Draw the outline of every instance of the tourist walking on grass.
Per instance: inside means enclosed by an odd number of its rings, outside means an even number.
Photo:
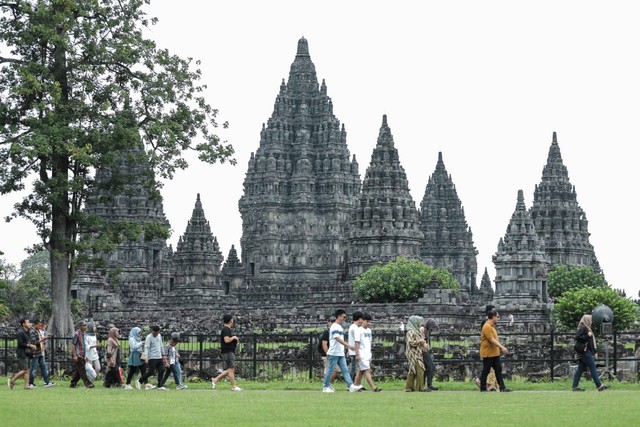
[[[101,346],[101,343],[98,342],[97,333],[97,326],[94,321],[90,321],[87,325],[87,330],[85,338],[86,348],[86,361],[90,363],[96,373],[96,377],[100,374],[101,370],[100,356],[98,350]]]
[[[354,348],[354,350],[348,349],[349,361],[349,373],[352,379],[355,379],[358,370],[359,360],[359,354],[360,336],[359,336],[363,322],[363,313],[359,311],[355,311],[352,315],[352,319],[353,321],[348,330],[348,344]]]
[[[323,361],[324,370],[322,376],[323,380],[328,368],[328,358],[327,354],[329,347],[330,336],[329,333],[331,326],[336,320],[335,316],[330,316],[329,320],[328,320],[326,329],[322,333],[319,338],[318,351],[320,354]],[[337,376],[339,372],[339,367],[336,366],[330,377],[331,384]]]
[[[173,374],[174,381],[176,385],[176,390],[182,390],[188,387],[182,383],[182,372],[179,360],[180,356],[176,346],[179,341],[179,333],[173,333],[169,342],[165,347],[165,354],[164,363],[165,369],[161,384],[158,385],[158,389],[166,390],[166,382],[171,374]]]
[[[433,378],[435,374],[435,365],[433,361],[432,353],[429,342],[431,333],[438,327],[436,320],[432,318],[428,318],[423,323],[420,328],[421,335],[425,340],[423,355],[423,363],[425,367],[425,378],[426,386],[424,390],[426,392],[435,391],[439,389],[433,385]]]
[[[419,316],[411,316],[406,326],[406,347],[405,352],[409,367],[405,388],[405,392],[423,391],[424,387],[425,368],[423,358],[423,353],[425,350],[426,341],[423,337],[420,331],[420,327],[425,319]]]
[[[36,349],[35,345],[30,342],[30,331],[31,327],[29,319],[20,319],[20,327],[18,332],[16,353],[19,371],[14,376],[9,378],[8,383],[8,388],[13,389],[16,380],[24,376],[24,390],[30,390],[29,383],[29,373],[31,366],[31,361],[33,357],[33,353]]]
[[[137,327],[134,327],[130,330],[128,343],[129,345],[129,355],[127,363],[128,371],[125,389],[130,390],[132,389],[131,382],[134,375],[138,372],[140,372],[142,378],[146,372],[146,365],[142,359],[142,355],[144,347],[144,341],[142,341],[141,332],[141,328]],[[139,381],[136,381],[136,388],[139,389],[141,388]]]
[[[220,349],[225,367],[224,371],[214,378],[212,377],[211,381],[212,389],[215,389],[218,382],[228,376],[231,386],[231,391],[242,391],[242,389],[237,386],[235,378],[235,353],[239,338],[233,334],[232,327],[233,329],[234,321],[232,314],[225,314],[223,317],[223,327],[220,336]]]
[[[573,391],[585,391],[579,387],[579,382],[584,371],[588,370],[599,392],[610,388],[603,384],[596,368],[595,359],[597,357],[596,352],[597,347],[595,337],[592,330],[592,315],[584,315],[579,322],[577,333],[575,337],[575,343],[574,348],[578,357],[578,366],[574,375],[573,382]]]
[[[370,313],[363,313],[362,318],[362,324],[360,332],[359,331],[360,343],[358,350],[359,354],[359,369],[354,382],[356,385],[360,385],[363,376],[371,388],[372,391],[377,392],[383,391],[382,389],[376,386],[373,381],[371,368],[372,350],[372,333],[371,329],[372,317]]]
[[[338,309],[335,314],[336,320],[332,325],[329,333],[330,337],[329,348],[327,353],[329,361],[323,384],[323,392],[327,393],[331,393],[335,391],[331,386],[331,376],[337,364],[340,368],[342,374],[350,392],[356,392],[362,389],[362,386],[358,386],[354,384],[347,367],[344,349],[346,347],[352,351],[356,348],[344,340],[344,335],[343,324],[347,317],[346,313],[343,309]]]
[[[480,351],[480,357],[483,358],[483,368],[480,379],[480,392],[487,392],[487,378],[492,367],[495,372],[497,384],[502,392],[509,392],[513,390],[505,387],[502,375],[502,367],[500,357],[501,351],[505,354],[509,353],[508,349],[501,344],[498,339],[498,335],[495,326],[500,317],[494,307],[487,314],[487,319],[482,328],[481,334]]]
[[[74,364],[74,370],[70,385],[71,388],[77,388],[77,383],[81,378],[86,388],[94,388],[94,384],[87,378],[85,365],[86,361],[86,344],[85,340],[86,336],[87,324],[85,321],[80,321],[79,326],[72,338],[72,356]]]
[[[30,331],[30,342],[36,347],[33,353],[33,359],[31,359],[31,366],[29,374],[29,388],[35,388],[36,386],[34,382],[37,372],[38,367],[40,368],[41,374],[44,381],[44,387],[50,387],[54,385],[50,380],[45,355],[45,344],[48,338],[43,330],[44,323],[39,320],[34,320],[33,327]]]
[[[157,387],[147,382],[151,376],[157,373],[158,377],[158,383],[160,383],[164,372],[163,364],[164,350],[162,338],[160,334],[160,326],[154,325],[151,332],[146,336],[144,347],[143,360],[147,367],[147,372],[143,375],[139,381],[140,384],[144,384],[146,391]],[[138,384],[135,385],[138,389]]]
[[[120,372],[121,359],[120,342],[119,344],[120,332],[118,328],[112,327],[109,331],[109,336],[107,344],[107,352],[106,356],[107,372],[104,381],[104,387],[108,388],[113,387],[120,387],[122,384],[122,380]]]

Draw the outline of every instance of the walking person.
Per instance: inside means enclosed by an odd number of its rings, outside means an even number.
[[[336,320],[335,316],[330,316],[327,322],[327,326],[321,334],[319,338],[318,351],[320,354],[323,361],[324,368],[322,378],[325,376],[328,368],[328,358],[327,354],[329,347],[330,336],[329,333],[331,326]],[[337,376],[339,372],[339,368],[336,366],[333,373],[331,375],[330,380],[331,384]]]
[[[405,353],[408,361],[409,369],[405,386],[405,392],[423,391],[424,387],[425,367],[423,359],[423,353],[425,349],[426,341],[420,333],[420,327],[424,320],[421,316],[411,316],[406,326],[406,346]]]
[[[242,389],[237,386],[235,378],[235,351],[240,338],[233,334],[232,328],[234,324],[234,320],[232,314],[225,314],[223,317],[223,327],[220,336],[220,349],[225,366],[225,370],[216,377],[211,379],[212,389],[215,389],[218,382],[228,376],[231,386],[231,391],[242,391]]]
[[[358,370],[359,360],[360,333],[363,322],[363,313],[359,311],[355,311],[352,315],[352,319],[353,321],[348,330],[348,344],[354,348],[354,350],[348,349],[349,358],[349,373],[352,379],[355,379]]]
[[[33,353],[33,359],[31,359],[31,366],[29,374],[29,387],[33,388],[37,387],[34,382],[37,372],[38,367],[40,368],[41,374],[44,381],[44,387],[51,387],[55,384],[51,382],[45,358],[45,344],[48,339],[45,332],[42,330],[44,323],[39,320],[34,320],[33,327],[30,331],[30,338],[31,342],[36,347]]]
[[[352,351],[356,348],[343,339],[344,333],[342,324],[346,320],[347,316],[345,310],[338,309],[335,314],[336,320],[332,325],[329,332],[330,338],[330,344],[327,353],[329,361],[323,384],[322,392],[331,393],[335,391],[331,386],[330,378],[337,364],[339,366],[346,383],[350,392],[356,392],[362,389],[362,386],[358,386],[354,384],[348,370],[344,350],[345,346]]]
[[[502,367],[500,357],[501,351],[505,354],[509,354],[509,350],[499,342],[495,325],[500,317],[494,307],[487,314],[487,319],[482,326],[480,348],[480,357],[483,358],[483,368],[480,379],[480,392],[487,392],[487,378],[492,367],[495,372],[496,380],[501,392],[509,392],[513,391],[505,386],[502,375]]]
[[[592,378],[598,390],[603,391],[610,387],[603,384],[598,373],[595,362],[597,345],[592,329],[592,315],[584,315],[580,320],[575,338],[575,342],[574,349],[578,356],[578,366],[574,375],[573,382],[573,391],[581,392],[586,390],[579,387],[579,382],[584,371],[589,370]]]
[[[86,336],[87,322],[81,320],[78,328],[75,332],[72,339],[72,356],[74,364],[74,372],[70,384],[70,388],[77,388],[77,383],[81,378],[86,388],[94,388],[94,384],[87,378],[85,365],[86,361],[86,345],[85,338]]]
[[[373,381],[371,370],[372,348],[372,341],[373,341],[371,328],[372,318],[371,313],[363,313],[362,318],[363,320],[360,333],[360,344],[358,349],[359,353],[359,369],[354,382],[356,385],[360,385],[363,376],[371,388],[372,391],[377,392],[383,391],[382,389],[376,386]]]
[[[158,383],[161,383],[163,372],[164,374],[163,364],[164,350],[162,338],[160,334],[160,326],[154,325],[150,334],[148,334],[145,340],[143,358],[144,362],[148,368],[147,372],[143,375],[139,381],[140,384],[145,384],[145,390],[150,390],[157,387],[149,383],[147,380],[157,372],[158,378]]]
[[[122,381],[120,373],[121,358],[120,343],[119,344],[120,335],[119,328],[113,327],[109,331],[109,336],[107,344],[107,358],[106,362],[107,366],[107,372],[104,381],[104,387],[108,388],[115,387],[119,387],[122,385]]]
[[[433,378],[435,374],[435,365],[433,361],[432,353],[429,342],[431,333],[438,327],[436,320],[432,318],[427,318],[420,327],[421,334],[425,340],[425,344],[423,354],[423,361],[425,368],[425,376],[426,386],[424,390],[426,392],[437,391],[438,387],[433,386]]]
[[[98,342],[97,333],[97,326],[94,321],[90,321],[87,325],[87,330],[85,338],[86,348],[86,361],[91,364],[93,368],[96,373],[96,378],[100,374],[101,370],[100,356],[99,355],[98,349],[101,348],[101,343]]]
[[[30,341],[30,333],[31,325],[29,319],[20,319],[20,327],[18,331],[17,344],[16,353],[19,371],[14,376],[9,378],[8,383],[9,389],[13,389],[17,379],[24,377],[24,390],[32,390],[29,386],[30,378],[30,370],[34,351],[36,350],[36,346]]]
[[[182,372],[179,360],[180,356],[176,346],[179,341],[179,333],[173,333],[169,342],[165,347],[165,354],[164,363],[165,369],[162,380],[162,383],[158,385],[158,389],[166,390],[166,382],[171,374],[173,374],[174,381],[176,385],[176,390],[182,390],[188,388],[187,386],[182,383]]]
[[[138,372],[140,372],[142,378],[146,372],[146,365],[142,359],[142,355],[144,347],[144,342],[141,337],[141,328],[137,327],[133,327],[130,331],[128,343],[129,343],[129,356],[127,362],[128,372],[126,382],[124,389],[128,390],[132,390],[131,382],[134,375]],[[140,381],[136,381],[136,389],[141,389]]]

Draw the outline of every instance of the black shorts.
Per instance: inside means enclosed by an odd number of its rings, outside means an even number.
[[[19,371],[26,370],[30,369],[31,367],[32,358],[25,356],[18,356],[17,359],[18,365],[18,369]]]
[[[225,363],[225,370],[228,369],[235,368],[235,353],[231,352],[226,352],[228,353],[222,353],[222,358]]]

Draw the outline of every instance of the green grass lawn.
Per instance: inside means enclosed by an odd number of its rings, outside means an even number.
[[[321,382],[251,382],[238,380],[243,392],[230,392],[228,383],[222,383],[213,391],[207,382],[187,383],[189,389],[181,391],[103,389],[99,383],[95,389],[69,389],[67,381],[46,389],[41,386],[34,390],[25,391],[21,379],[12,392],[7,388],[5,376],[0,393],[0,426],[219,426],[336,426],[410,426],[414,425],[461,426],[636,426],[640,417],[640,385],[632,383],[612,383],[609,391],[597,392],[593,384],[583,380],[580,385],[588,390],[582,393],[571,393],[568,381],[549,383],[508,382],[508,386],[514,388],[514,393],[480,393],[471,382],[439,383],[440,391],[428,393],[404,393],[402,381],[379,382],[382,393],[363,392],[348,393],[343,383],[336,383],[336,392],[331,394],[320,393]]]

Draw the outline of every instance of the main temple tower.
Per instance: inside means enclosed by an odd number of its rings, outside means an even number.
[[[306,39],[300,38],[296,56],[291,66],[288,81],[283,80],[276,98],[273,113],[260,133],[260,144],[256,152],[251,155],[244,183],[244,193],[238,203],[243,222],[241,245],[242,264],[245,268],[247,285],[264,280],[307,282],[334,281],[340,274],[347,245],[349,219],[361,186],[357,161],[351,158],[347,145],[345,128],[333,114],[333,106],[324,81],[319,84]]]

